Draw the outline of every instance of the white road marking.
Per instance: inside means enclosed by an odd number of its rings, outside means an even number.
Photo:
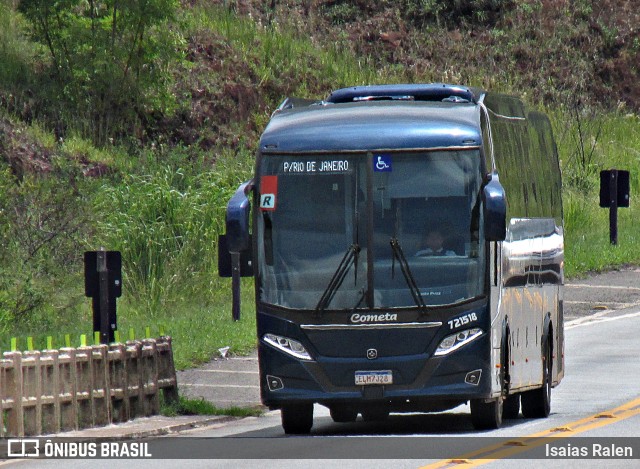
[[[218,384],[214,384],[192,383],[180,383],[180,386],[200,387],[217,388],[240,388],[255,389],[259,389],[260,387],[256,385],[238,385]]]
[[[607,302],[599,301],[601,302],[588,301],[564,300],[564,304],[586,304],[593,305],[592,309],[596,309],[600,305],[611,305],[618,308],[618,309],[630,307],[636,305],[640,305],[640,303],[633,303],[611,302]]]
[[[604,322],[608,322],[617,320],[640,316],[640,311],[621,315],[619,316],[608,317],[607,314],[615,312],[613,309],[609,311],[605,311],[591,315],[587,317],[580,318],[567,322],[565,326],[566,330],[587,325],[591,325],[600,323]]]
[[[631,290],[640,291],[640,287],[623,286],[603,285],[599,285],[577,284],[565,284],[564,287],[587,288],[608,289],[627,290]]]

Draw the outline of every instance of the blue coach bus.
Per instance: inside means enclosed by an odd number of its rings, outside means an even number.
[[[227,231],[219,246],[221,275],[233,275],[234,315],[239,311],[239,276],[254,275],[261,393],[262,402],[271,409],[280,409],[285,433],[308,433],[312,428],[314,403],[325,405],[336,422],[385,419],[390,412],[441,411],[468,402],[474,428],[498,428],[504,418],[549,416],[551,391],[564,376],[563,292],[563,237],[560,169],[549,120],[544,114],[528,109],[519,99],[463,86],[440,84],[367,86],[339,89],[320,102],[288,98],[274,113],[260,140],[254,178],[241,186],[227,206]]]

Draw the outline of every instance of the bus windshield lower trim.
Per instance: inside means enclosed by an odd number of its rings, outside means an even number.
[[[412,323],[395,323],[373,324],[303,324],[299,327],[304,330],[328,330],[363,329],[372,329],[376,330],[391,329],[422,329],[438,327],[442,326],[442,322],[429,322],[425,323],[417,322]]]

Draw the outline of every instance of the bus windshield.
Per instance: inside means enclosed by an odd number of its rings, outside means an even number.
[[[479,150],[472,149],[461,151],[426,151],[422,152],[315,155],[265,155],[260,165],[258,221],[256,225],[258,264],[259,300],[265,303],[300,310],[333,311],[338,310],[406,308],[453,304],[480,296],[484,293],[484,275],[485,261],[480,202],[481,175]]]

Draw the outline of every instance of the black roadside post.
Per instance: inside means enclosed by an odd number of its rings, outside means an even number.
[[[618,206],[617,201],[618,171],[614,169],[609,172],[609,198],[610,204],[609,208],[610,242],[613,245],[617,245],[618,234],[617,225],[617,214]]]
[[[240,294],[241,262],[241,257],[240,253],[236,252],[231,252],[232,266],[232,317],[234,321],[240,321]]]
[[[253,275],[253,270],[251,262],[252,257],[251,240],[250,236],[246,249],[240,252],[229,250],[228,235],[220,235],[218,239],[218,270],[220,277],[228,278],[232,278],[232,317],[234,321],[240,321],[241,283],[241,277],[245,277]]]
[[[612,169],[606,170],[600,172],[600,207],[609,208],[610,243],[617,246],[618,238],[617,213],[618,207],[629,207],[629,171]]]
[[[93,331],[100,331],[100,343],[107,344],[114,341],[117,328],[116,298],[121,296],[122,288],[121,263],[121,254],[117,251],[107,251],[103,250],[97,251],[89,251],[84,253],[85,275],[85,295],[92,298],[93,318]]]
[[[106,251],[100,250],[102,251],[97,251],[97,256],[96,260],[97,266],[98,282],[99,294],[97,299],[98,301],[98,321],[95,320],[96,312],[94,307],[94,331],[99,330],[101,343],[108,343],[109,335],[109,294],[108,275],[106,255]],[[96,329],[96,322],[99,322],[98,327]],[[103,313],[107,311],[107,315]]]

